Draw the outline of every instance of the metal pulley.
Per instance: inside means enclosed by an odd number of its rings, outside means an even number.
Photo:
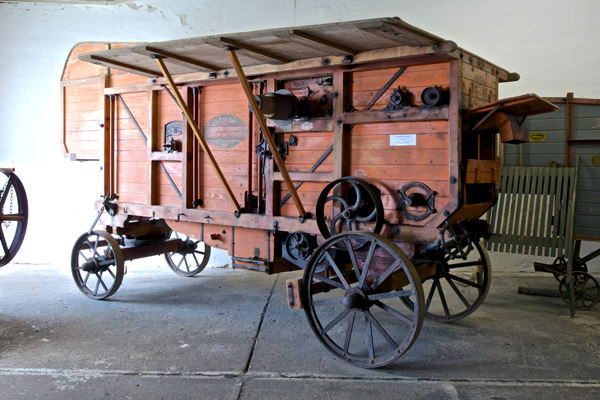
[[[254,95],[259,107],[264,117],[272,120],[276,125],[280,126],[289,125],[296,116],[298,112],[298,100],[292,92],[286,89],[281,89],[274,93],[266,93],[263,95]]]
[[[421,95],[421,99],[424,105],[431,107],[436,107],[448,104],[448,93],[444,90],[434,87],[429,87],[424,89]]]

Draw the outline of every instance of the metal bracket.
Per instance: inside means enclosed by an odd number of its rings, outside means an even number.
[[[477,130],[478,127],[484,122],[493,114],[500,108],[501,104],[499,104],[495,107],[489,112],[466,134],[469,135],[470,135]]]

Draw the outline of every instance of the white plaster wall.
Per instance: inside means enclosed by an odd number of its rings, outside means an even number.
[[[90,6],[29,3],[0,3],[0,162],[0,167],[15,167],[28,192],[30,211],[29,227],[24,245],[14,262],[61,263],[68,269],[70,249],[78,235],[88,229],[95,215],[92,205],[100,194],[99,163],[72,163],[64,159],[59,144],[61,114],[60,110],[59,83],[65,59],[74,44],[84,41],[157,41],[235,32],[382,17],[398,16],[413,25],[447,39],[503,67],[521,74],[520,82],[501,84],[501,97],[508,97],[530,92],[545,96],[564,96],[567,91],[573,91],[576,97],[600,98],[600,83],[596,73],[600,60],[600,55],[595,46],[600,33],[599,15],[600,3],[594,0],[505,0],[501,2],[478,0],[348,0],[331,0],[326,2],[314,0],[153,0],[137,1],[115,6]],[[223,263],[227,259],[222,255],[216,262]]]

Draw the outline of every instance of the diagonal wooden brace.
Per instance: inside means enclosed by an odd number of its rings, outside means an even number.
[[[263,115],[251,90],[250,86],[241,66],[235,51],[230,48],[226,50],[229,58],[243,88],[253,112],[256,117],[266,139],[274,159],[280,171],[298,211],[300,218],[303,219],[306,217],[306,212],[295,188],[292,182],[286,167],[281,156],[277,150],[277,146],[266,123]]]
[[[233,204],[238,214],[241,212],[241,208],[216,161],[203,136],[201,133],[197,123],[194,119],[189,109],[183,99],[163,61],[160,57],[155,57],[156,60],[160,69],[167,80],[172,92],[175,97],[178,104],[188,121],[196,137],[202,148],[208,157],[210,162],[227,193],[230,200]]]

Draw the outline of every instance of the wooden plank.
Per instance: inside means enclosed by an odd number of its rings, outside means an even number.
[[[129,72],[135,74],[153,78],[162,76],[162,74],[147,69],[124,63],[115,60],[111,60],[100,56],[94,55],[83,55],[79,57],[81,60],[104,66],[107,66],[118,69],[122,71]]]
[[[281,63],[285,64],[290,62],[290,60],[280,56],[239,42],[224,37],[220,37],[217,39],[220,45],[231,46],[241,49],[243,54],[247,57],[255,59],[259,61],[271,63]],[[238,73],[238,79],[240,76]]]
[[[546,216],[548,203],[549,201],[548,194],[550,183],[550,174],[548,170],[543,168],[539,171],[543,178],[540,194],[541,211],[538,215],[538,225],[536,230],[536,234],[539,239],[535,242],[537,247],[537,255],[542,255],[543,253],[544,242],[541,238],[544,234],[546,228],[544,224],[548,219]]]
[[[551,103],[534,94],[527,94],[519,96],[500,100],[487,104],[484,106],[468,109],[467,112],[471,115],[475,116],[479,115],[483,116],[493,109],[498,105],[501,107],[497,111],[516,116],[522,116],[526,114],[530,116],[554,111],[558,109],[558,107]]]
[[[176,98],[180,106],[191,126],[197,138],[210,161],[213,168],[221,181],[223,187],[227,190],[230,200],[233,204],[236,211],[239,213],[241,209],[227,182],[213,156],[205,140],[198,127],[197,123],[193,118],[187,106],[181,97],[181,95],[164,64],[161,58],[155,58],[163,74],[167,79],[172,92]],[[274,145],[272,148],[276,148]]]
[[[217,71],[219,68],[198,60],[192,59],[188,57],[184,57],[177,54],[149,46],[142,46],[132,50],[141,54],[145,54],[149,56],[155,54],[166,57],[166,61],[178,65],[192,69],[198,69],[193,67],[198,67],[202,70]]]
[[[508,229],[508,225],[510,218],[504,216],[510,216],[512,212],[513,200],[514,200],[511,194],[516,180],[514,175],[515,171],[514,167],[507,167],[507,185],[502,188],[504,188],[505,202],[505,206],[506,210],[501,215],[502,219],[501,220],[502,225],[500,230],[501,234],[498,251],[503,252],[508,249],[506,247],[506,243]]]
[[[343,55],[347,54],[356,55],[357,51],[321,38],[309,34],[299,30],[291,30],[281,34],[280,37],[308,47],[317,49],[324,52],[326,54],[339,55]]]
[[[416,109],[418,108],[406,109],[407,110],[402,109],[393,111],[377,110],[362,111],[358,112],[343,113],[342,120],[344,124],[349,124],[353,125],[362,124],[383,123],[390,122],[408,122],[417,121],[448,120],[449,111],[447,107],[438,107],[440,108]]]
[[[530,220],[533,216],[527,212],[531,194],[532,184],[532,168],[527,168],[525,171],[525,182],[523,194],[523,203],[520,209],[519,232],[518,231],[519,237],[517,243],[518,244],[517,251],[521,255],[523,252],[524,245],[526,241],[528,233],[526,228],[527,220]]]
[[[567,93],[567,140],[566,167],[572,167],[573,152],[573,148],[572,143],[569,142],[573,140],[574,120],[574,106],[571,101],[573,97],[573,93],[569,92],[571,93]]]
[[[464,183],[467,184],[492,183],[496,183],[499,181],[500,165],[500,161],[490,160],[481,160],[469,159],[467,162],[466,174]],[[446,159],[438,159],[439,163],[441,163]],[[422,151],[418,152],[422,154]]]
[[[527,210],[528,221],[526,228],[524,246],[526,254],[534,254],[533,247],[534,244],[532,238],[537,233],[533,231],[534,227],[533,221],[540,220],[538,212],[534,212],[535,207],[539,207],[539,194],[541,183],[540,169],[536,167],[533,167],[531,173],[531,182],[529,194],[529,206]]]
[[[550,248],[552,241],[553,224],[551,222],[554,216],[555,212],[555,196],[558,190],[556,185],[558,176],[557,175],[561,172],[559,168],[549,168],[549,189],[548,194],[548,216],[545,220],[546,224],[543,244],[544,248],[544,256],[550,256]]]
[[[357,24],[357,28],[361,30],[379,37],[382,37],[403,46],[411,46],[432,45],[439,41],[432,37],[425,37],[421,34],[413,32],[413,31],[382,20],[380,21],[365,23],[361,23]]]

